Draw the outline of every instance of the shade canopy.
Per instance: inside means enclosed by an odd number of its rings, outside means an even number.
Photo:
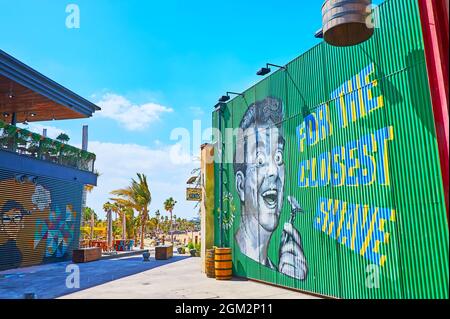
[[[7,121],[15,112],[17,122],[22,122],[26,121],[30,122],[56,120],[87,118],[92,116],[95,111],[100,111],[99,107],[71,91],[48,78],[4,52],[0,49],[0,119]]]

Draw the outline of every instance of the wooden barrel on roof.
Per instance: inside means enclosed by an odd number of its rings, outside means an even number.
[[[374,32],[374,28],[371,17],[372,11],[372,0],[326,0],[323,5],[322,10],[323,35],[326,42],[332,45],[342,47],[356,45],[370,39]]]

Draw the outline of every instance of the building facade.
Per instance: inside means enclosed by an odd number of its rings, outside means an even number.
[[[67,260],[71,258],[73,249],[79,246],[80,224],[83,207],[84,185],[97,185],[97,176],[94,171],[95,155],[41,135],[18,127],[17,123],[90,117],[99,108],[0,50],[0,222],[0,271],[9,269]]]
[[[233,248],[233,270],[236,275],[312,293],[340,298],[449,298],[449,230],[440,153],[430,89],[418,1],[387,0],[379,8],[380,23],[371,39],[357,46],[340,48],[321,43],[231,101],[213,115],[213,126],[222,129],[223,152],[215,151],[215,245]]]

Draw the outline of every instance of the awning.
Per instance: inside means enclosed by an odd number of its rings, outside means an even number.
[[[99,107],[71,91],[48,78],[4,52],[0,49],[0,118],[6,121],[15,113],[17,122],[22,122],[26,121],[30,122],[54,120],[74,119],[91,117],[95,111],[100,111]]]

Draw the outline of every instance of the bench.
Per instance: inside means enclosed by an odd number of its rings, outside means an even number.
[[[172,245],[168,245],[166,246],[157,246],[155,249],[155,259],[158,260],[167,260],[173,257],[173,247]]]
[[[100,260],[102,256],[102,249],[98,247],[93,247],[95,248],[88,248],[78,249],[73,251],[73,259],[72,259],[74,263],[85,263]]]

